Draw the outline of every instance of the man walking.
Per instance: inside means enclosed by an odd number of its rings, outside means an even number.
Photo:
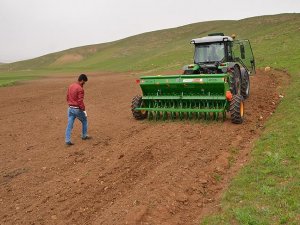
[[[78,82],[71,84],[68,89],[67,94],[67,102],[69,106],[68,111],[68,123],[67,125],[65,139],[66,145],[73,145],[73,142],[71,142],[71,134],[73,127],[74,122],[76,118],[80,120],[82,124],[82,140],[86,140],[91,138],[87,135],[88,122],[87,121],[87,114],[85,110],[85,106],[83,101],[84,99],[84,91],[83,86],[88,80],[87,76],[85,74],[81,74],[78,78]]]

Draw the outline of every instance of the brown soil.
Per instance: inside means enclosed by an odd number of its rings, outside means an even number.
[[[263,129],[264,123],[274,111],[280,99],[278,87],[289,80],[287,74],[273,70],[267,73],[260,70],[251,80],[251,96],[245,103],[246,119],[242,125],[233,125],[228,118],[225,122],[187,121],[163,122],[136,121],[132,118],[130,107],[132,97],[140,92],[139,86],[135,84],[135,77],[131,75],[107,74],[91,74],[85,87],[87,111],[89,116],[89,132],[93,139],[85,141],[80,140],[81,124],[76,120],[72,137],[76,145],[69,147],[64,146],[64,136],[67,119],[65,97],[67,86],[78,77],[56,77],[43,79],[17,86],[0,89],[1,110],[0,115],[0,161],[0,224],[101,224],[105,225],[124,224],[169,224],[198,224],[203,216],[219,210],[220,197],[237,171],[250,159],[251,148]]]

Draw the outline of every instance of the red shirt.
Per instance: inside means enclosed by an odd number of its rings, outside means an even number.
[[[73,106],[78,107],[82,110],[84,111],[85,110],[85,106],[83,101],[84,97],[84,91],[82,86],[77,82],[78,83],[74,83],[69,86],[67,94],[67,101],[69,105],[69,106]]]

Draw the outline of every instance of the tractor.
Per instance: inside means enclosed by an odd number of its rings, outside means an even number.
[[[198,119],[203,118],[207,120],[219,120],[220,115],[225,121],[227,112],[230,113],[232,123],[241,124],[244,120],[244,103],[250,94],[250,75],[255,74],[255,62],[251,46],[249,40],[236,40],[234,35],[230,36],[226,36],[222,33],[214,33],[204,37],[192,39],[190,43],[194,45],[194,63],[184,66],[182,74],[172,75],[142,76],[137,81],[141,88],[143,95],[138,95],[133,98],[131,106],[132,115],[135,119],[140,120],[147,118],[157,120],[162,118],[164,120],[169,118],[173,120],[177,118],[182,119]]]

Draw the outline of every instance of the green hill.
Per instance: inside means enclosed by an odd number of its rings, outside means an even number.
[[[185,64],[192,62],[193,54],[193,47],[188,42],[193,38],[203,36],[209,33],[222,32],[229,35],[235,33],[240,38],[248,38],[251,42],[258,67],[270,66],[276,68],[287,70],[291,75],[291,82],[279,106],[265,126],[263,134],[253,149],[251,156],[251,161],[232,182],[221,203],[221,211],[216,215],[206,218],[202,224],[300,224],[300,154],[299,150],[300,142],[300,48],[299,40],[300,26],[300,13],[256,17],[235,21],[212,21],[192,24],[176,28],[146,33],[108,43],[75,48],[29,60],[8,64],[0,65],[0,86],[12,84],[19,80],[30,79],[41,76],[64,73],[106,71],[124,72],[129,71],[137,73],[141,71],[154,74],[161,71],[176,70]]]
[[[193,38],[203,36],[209,33],[216,32],[223,32],[229,35],[234,33],[238,35],[238,38],[247,38],[251,41],[258,66],[263,66],[268,65],[280,68],[284,68],[291,64],[296,65],[299,60],[300,44],[297,42],[300,24],[300,14],[280,14],[280,15],[256,17],[235,21],[213,21],[197,23],[175,28],[151,32],[138,35],[112,42],[75,48],[47,55],[33,59],[4,65],[0,66],[0,76],[7,75],[13,72],[13,75],[24,75],[48,74],[65,72],[98,71],[113,71],[117,72],[134,71],[154,71],[175,70],[181,68],[184,64],[192,62],[193,48],[188,42]],[[18,73],[15,71],[23,71]]]

